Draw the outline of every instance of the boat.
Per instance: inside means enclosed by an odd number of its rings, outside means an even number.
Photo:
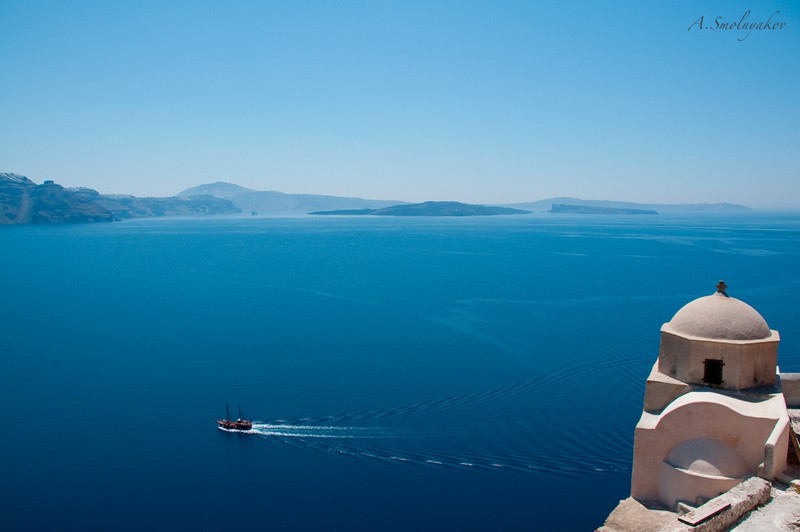
[[[241,409],[239,405],[239,417],[235,421],[230,419],[228,404],[226,402],[226,419],[217,421],[219,428],[228,430],[245,431],[252,429],[252,422],[242,418]]]

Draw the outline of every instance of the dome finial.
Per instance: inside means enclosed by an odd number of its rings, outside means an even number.
[[[716,285],[717,293],[719,293],[727,297],[728,297],[728,295],[726,291],[727,286],[724,280],[720,280],[718,284]]]

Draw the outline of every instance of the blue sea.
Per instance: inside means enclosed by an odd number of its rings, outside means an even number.
[[[781,335],[779,362],[784,371],[800,371],[800,215],[635,216],[539,215],[513,217],[412,219],[309,217],[279,218],[151,219],[93,225],[0,227],[0,530],[229,530],[237,528],[280,530],[593,530],[629,491],[633,430],[641,411],[644,383],[658,353],[660,327],[687,301],[713,292],[718,279],[725,279],[731,295],[752,304]],[[257,422],[250,433],[227,433],[215,427],[227,405]]]

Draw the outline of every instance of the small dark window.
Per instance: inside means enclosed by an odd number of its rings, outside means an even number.
[[[715,385],[719,385],[723,383],[722,374],[724,364],[722,360],[714,359],[706,359],[704,362],[705,367],[703,381],[705,383]]]

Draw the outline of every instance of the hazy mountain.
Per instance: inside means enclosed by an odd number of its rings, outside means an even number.
[[[601,200],[583,200],[576,198],[553,198],[536,201],[492,206],[466,204],[455,202],[429,202],[414,204],[391,200],[376,200],[350,197],[304,194],[288,194],[276,191],[258,191],[230,183],[218,182],[190,188],[173,197],[161,198],[139,198],[128,195],[105,195],[88,188],[65,188],[50,181],[38,185],[26,177],[11,173],[0,173],[0,224],[97,222],[134,217],[179,215],[192,216],[230,214],[255,211],[262,214],[365,214],[381,216],[466,216],[549,212],[556,205],[568,205],[567,210],[585,212],[592,209],[608,212],[612,210],[674,212],[748,212],[750,208],[729,203],[707,204],[648,204]],[[565,207],[556,207],[555,211],[563,211]]]
[[[696,204],[651,204],[605,200],[583,200],[578,198],[558,197],[530,202],[503,204],[501,206],[524,209],[536,212],[547,212],[556,204],[591,207],[619,209],[633,209],[654,210],[661,213],[668,212],[748,212],[752,210],[742,205],[723,203],[710,204],[706,203]]]
[[[220,198],[230,199],[236,195],[244,193],[257,192],[257,191],[231,183],[221,182],[201,185],[187,189],[175,195],[178,196],[191,196],[208,195]]]
[[[312,212],[308,214],[321,215],[364,215],[387,216],[480,216],[526,214],[531,211],[502,207],[468,204],[457,202],[444,202],[431,201],[421,203],[396,205],[380,209],[342,210]]]
[[[625,208],[603,207],[585,206],[579,205],[553,204],[548,213],[563,214],[622,214],[645,215],[652,215],[659,213],[651,209],[637,209]]]
[[[395,200],[377,200],[349,197],[303,194],[289,194],[276,191],[258,191],[230,183],[218,182],[192,187],[176,195],[184,197],[206,194],[219,198],[229,199],[235,206],[247,212],[254,211],[263,214],[276,214],[305,213],[316,211],[346,210],[351,211],[375,210],[407,203]],[[583,200],[579,198],[557,197],[535,201],[495,205],[499,207],[505,207],[537,212],[547,212],[556,204],[615,209],[654,210],[660,212],[746,212],[752,210],[741,205],[727,203],[707,204],[652,204],[606,200]]]
[[[183,197],[137,197],[130,195],[103,195],[92,189],[86,188],[70,189],[87,199],[107,209],[113,213],[116,219],[122,219],[136,217],[167,216],[192,216],[234,214],[242,211],[236,207],[227,199],[205,195]]]
[[[261,214],[304,214],[310,211],[356,209],[377,209],[404,203],[399,201],[385,200],[377,200],[349,197],[303,194],[289,194],[276,191],[257,191],[229,183],[217,182],[190,188],[179,193],[177,197],[188,197],[200,194],[206,194],[230,200],[236,207],[246,212],[255,211]]]

